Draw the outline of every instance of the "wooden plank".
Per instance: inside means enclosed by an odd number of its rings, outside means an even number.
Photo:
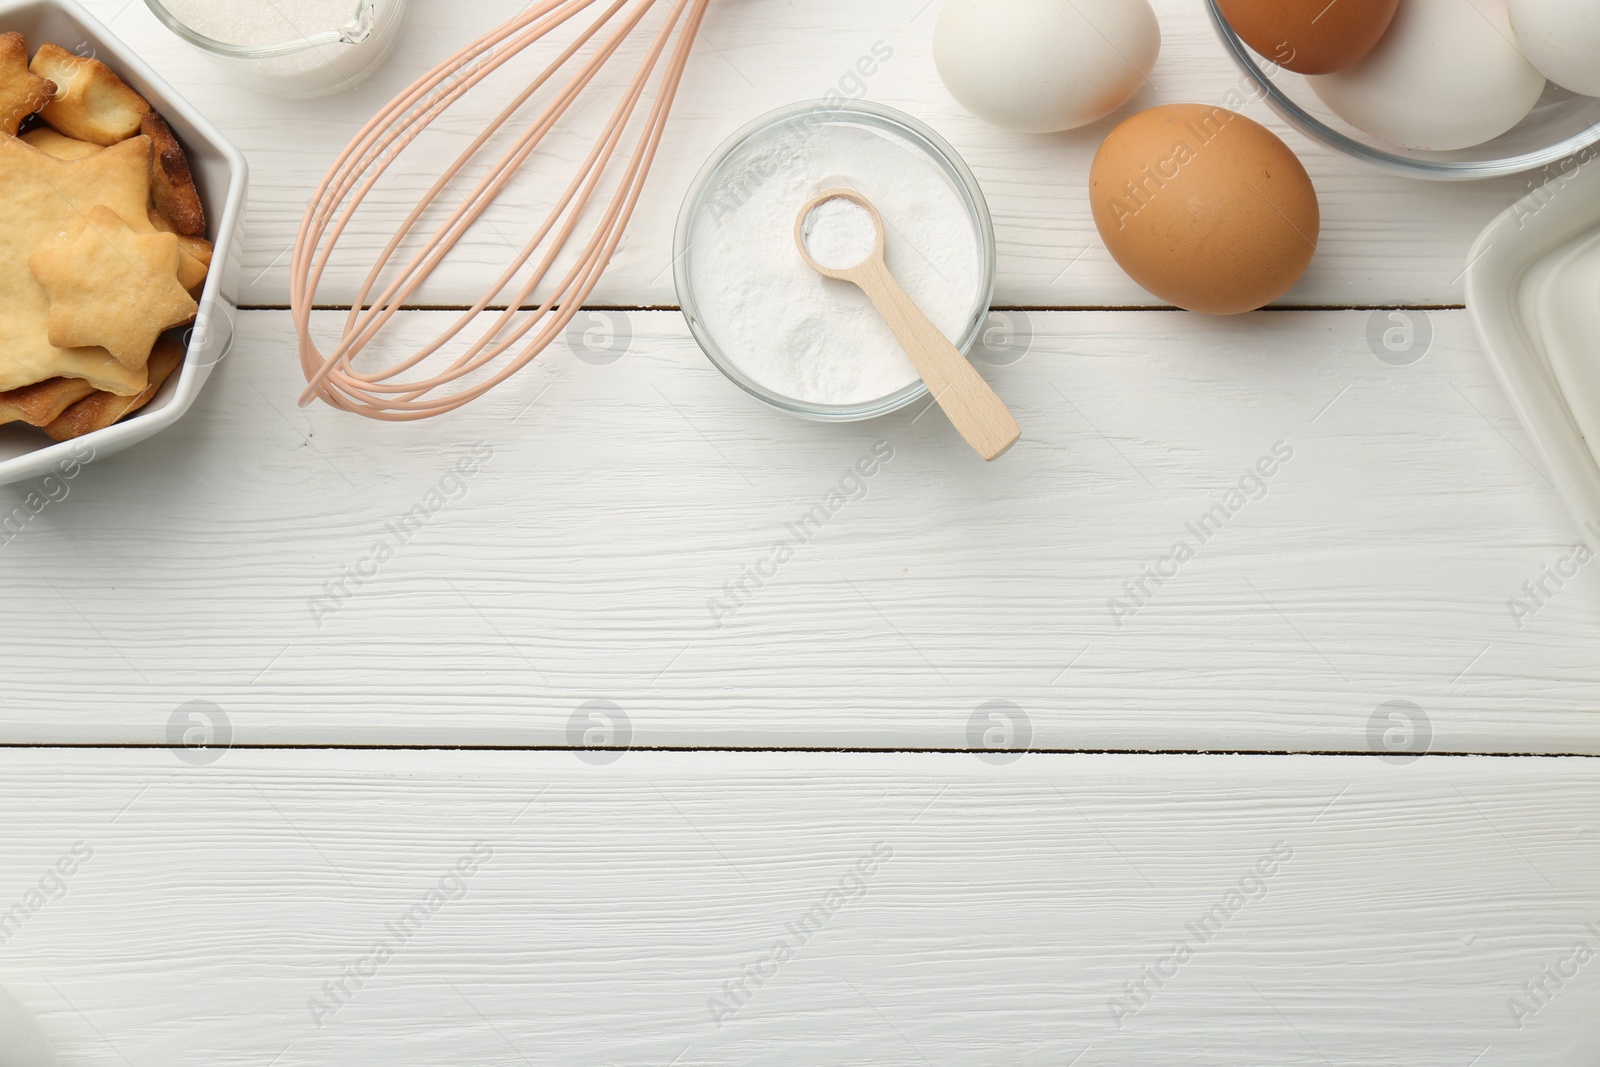
[[[1253,1063],[1449,1067],[1581,1062],[1596,1040],[1593,989],[1600,921],[1594,836],[1600,780],[1592,760],[1430,758],[1401,768],[1372,759],[1296,757],[1035,757],[997,768],[967,756],[690,755],[634,753],[601,769],[563,753],[232,752],[211,767],[189,767],[161,751],[11,752],[0,753],[0,845],[8,858],[0,895],[6,909],[45,888],[0,946],[0,981],[36,1010],[66,1063],[88,1067],[201,1061],[218,1065],[358,1063],[569,1064],[1128,1064],[1163,1062],[1181,1047],[1185,1063],[1233,1067],[1246,1040]],[[63,856],[79,860],[60,882],[51,873]]]
[[[1075,133],[1040,138],[996,130],[965,114],[941,86],[928,53],[938,6],[925,0],[812,0],[806,4],[716,3],[712,7],[644,204],[593,303],[626,306],[674,305],[671,234],[681,202],[696,172],[720,142],[747,121],[773,108],[836,90],[907,110],[939,130],[966,157],[987,193],[996,221],[1002,259],[997,303],[1012,306],[1119,306],[1157,303],[1124,276],[1104,250],[1093,227],[1086,194],[1089,160],[1115,118]],[[1455,304],[1461,301],[1460,275],[1471,240],[1495,214],[1527,190],[1527,178],[1444,186],[1383,175],[1296,135],[1255,99],[1215,38],[1201,5],[1187,0],[1155,0],[1164,31],[1163,53],[1151,83],[1129,109],[1182,100],[1236,106],[1281,134],[1308,165],[1323,203],[1324,231],[1320,254],[1305,279],[1284,301],[1300,305]],[[313,103],[288,102],[255,95],[230,82],[157,23],[142,6],[118,0],[90,0],[89,5],[207,113],[250,157],[253,179],[249,243],[243,271],[245,303],[286,304],[288,251],[310,194],[352,133],[410,80],[522,5],[521,0],[478,0],[468,18],[452,4],[413,3],[409,27],[389,65],[356,91]],[[441,152],[457,152],[515,90],[476,94],[441,125],[442,136],[400,164],[397,180],[379,192],[369,221],[359,220],[318,299],[325,304],[348,304],[375,254],[435,175]],[[560,181],[546,172],[520,175],[482,229],[418,297],[418,304],[471,304],[507,261],[509,235],[531,235]],[[880,40],[894,55],[868,79],[851,78],[853,65]],[[588,148],[579,138],[551,142],[552,161],[571,166]]]
[[[765,410],[721,378],[696,349],[676,313],[639,313],[580,323],[628,339],[620,357],[557,346],[520,382],[464,413],[419,424],[381,426],[321,407],[294,408],[300,376],[284,337],[285,312],[252,312],[196,409],[172,430],[67,482],[68,496],[23,522],[0,549],[10,608],[0,623],[9,679],[0,703],[0,740],[160,744],[173,709],[197,699],[225,708],[240,743],[566,745],[580,705],[602,699],[624,709],[636,744],[961,748],[982,742],[989,701],[1012,702],[1032,746],[1044,748],[1363,751],[1388,741],[1445,751],[1600,752],[1600,588],[1594,567],[1573,567],[1578,538],[1457,311],[1415,320],[1432,347],[1409,367],[1373,355],[1367,312],[1267,314],[1223,322],[1172,313],[1039,313],[1011,322],[1029,342],[983,369],[1023,423],[1024,440],[999,463],[984,466],[935,414],[825,427]],[[1411,701],[1428,728],[1410,740],[1392,732],[1391,701]],[[443,316],[414,313],[405,322],[418,341]],[[24,485],[5,490],[3,512],[27,503]],[[1195,558],[1173,563],[1176,542],[1190,542]],[[1546,583],[1536,606],[1524,583]],[[1157,584],[1144,568],[1178,572]]]

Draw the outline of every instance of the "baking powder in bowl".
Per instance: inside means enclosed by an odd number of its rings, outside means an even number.
[[[831,189],[852,189],[874,204],[883,219],[886,263],[907,293],[954,344],[960,345],[987,298],[985,244],[968,202],[941,165],[923,149],[891,131],[840,117],[769,128],[757,133],[736,148],[702,196],[687,233],[687,274],[702,329],[737,372],[766,391],[808,405],[861,405],[884,399],[914,384],[919,377],[892,333],[864,295],[850,283],[824,278],[806,263],[795,243],[795,218],[811,199]],[[853,235],[846,229],[839,238],[847,244]]]
[[[871,257],[876,247],[876,225],[868,211],[857,203],[844,197],[833,197],[814,206],[802,224],[802,234],[807,250],[815,262],[830,270],[843,271],[860,265]]]

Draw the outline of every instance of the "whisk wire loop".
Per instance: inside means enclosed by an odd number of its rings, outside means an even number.
[[[427,418],[463,406],[514,376],[559,337],[597,285],[625,232],[642,192],[709,0],[671,0],[672,6],[598,138],[550,212],[487,292],[434,339],[380,370],[358,372],[353,365],[488,209],[639,27],[657,0],[541,0],[431,69],[386,106],[346,147],[316,191],[300,227],[291,262],[291,304],[307,386],[300,404],[319,398],[335,407],[385,421]],[[599,3],[602,8],[460,153],[410,210],[368,271],[331,351],[324,356],[310,333],[315,296],[333,253],[359,209],[397,157],[463,96],[528,47]],[[495,134],[587,46],[599,41],[592,51],[400,269],[390,271],[391,262],[424,218]],[[611,195],[574,262],[532,310],[523,310],[578,232],[664,56],[667,60],[641,130]],[[428,375],[399,381],[458,338],[510,289],[541,247],[546,249],[532,270],[476,340]]]

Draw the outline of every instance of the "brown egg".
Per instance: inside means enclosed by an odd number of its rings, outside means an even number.
[[[1267,305],[1290,289],[1310,264],[1319,234],[1320,214],[1315,188],[1300,161],[1278,137],[1254,121],[1221,107],[1178,103],[1146,110],[1123,121],[1103,142],[1091,167],[1090,187],[1093,216],[1104,243],[1118,264],[1137,282],[1160,299],[1187,310],[1210,314],[1237,314]]]
[[[1239,37],[1263,57],[1287,69],[1304,74],[1325,74],[1348,68],[1364,57],[1387,31],[1400,0],[1216,0],[1221,11]]]

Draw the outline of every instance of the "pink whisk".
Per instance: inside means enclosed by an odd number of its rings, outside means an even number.
[[[595,145],[544,222],[486,294],[433,341],[380,371],[358,372],[352,364],[472,226],[656,4],[669,0],[542,0],[453,55],[411,85],[369,122],[343,151],[312,198],[296,239],[291,267],[291,304],[307,386],[299,401],[304,406],[319,396],[330,405],[377,419],[399,421],[426,418],[465,405],[516,374],[558,337],[590,296],[621,239],[640,196],[709,0],[676,0]],[[434,182],[383,249],[355,298],[337,345],[324,356],[311,337],[310,327],[316,292],[335,246],[359,207],[397,155],[459,98],[523,50],[597,3],[603,10],[497,116]],[[532,96],[552,81],[583,48],[598,37],[599,43],[491,168],[401,269],[385,277],[391,258],[452,180]],[[531,313],[523,308],[574,234],[584,210],[593,199],[662,58],[671,51],[636,146],[593,233],[570,268]],[[542,246],[546,249],[529,276],[511,294],[482,335],[435,372],[397,381],[453,341],[508,289]]]

